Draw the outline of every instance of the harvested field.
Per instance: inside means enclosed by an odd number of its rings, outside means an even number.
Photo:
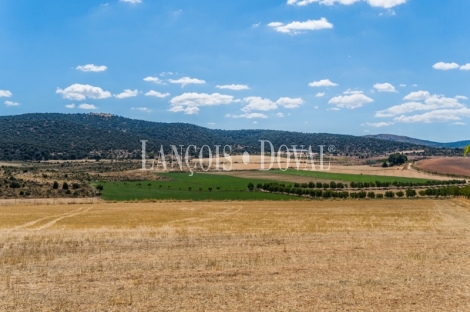
[[[461,176],[465,176],[470,177],[470,158],[433,158],[435,159],[430,159],[419,161],[414,165],[419,169],[428,172],[435,172],[441,174],[447,174]]]
[[[260,202],[183,202],[38,206],[34,207],[0,207],[0,310],[17,311],[157,311],[205,310],[270,311],[276,310],[303,311],[323,310],[327,311],[362,310],[462,311],[470,309],[469,279],[470,275],[470,204],[466,199],[449,200],[386,200],[362,201]]]

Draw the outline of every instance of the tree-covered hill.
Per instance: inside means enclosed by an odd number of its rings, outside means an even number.
[[[232,145],[235,152],[258,152],[260,148],[259,140],[268,140],[272,142],[276,150],[282,145],[311,145],[314,151],[319,151],[318,145],[335,146],[337,155],[353,155],[366,158],[404,150],[425,150],[425,155],[449,155],[461,153],[456,150],[427,147],[407,143],[363,137],[322,133],[306,133],[271,130],[214,130],[190,124],[152,122],[132,119],[106,114],[78,114],[36,113],[20,115],[0,117],[0,160],[29,160],[101,158],[140,158],[141,144],[140,140],[148,140],[147,147],[148,152],[157,151],[162,144],[166,152],[170,150],[170,145],[195,145],[199,148],[204,145],[209,145],[213,149],[213,145]]]

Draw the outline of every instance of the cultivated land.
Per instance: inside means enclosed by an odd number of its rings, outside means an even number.
[[[429,159],[423,160],[416,162],[415,166],[419,169],[428,172],[434,172],[446,175],[446,174],[460,176],[465,176],[470,177],[470,158],[435,158],[433,159]]]
[[[24,207],[0,207],[0,311],[217,311],[226,310],[249,311],[391,311],[465,311],[470,309],[469,279],[470,275],[470,205],[468,200],[420,200],[262,202],[176,202],[154,203],[109,203]]]

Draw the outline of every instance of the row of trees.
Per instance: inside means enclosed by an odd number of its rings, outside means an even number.
[[[466,184],[466,180],[459,180],[437,181],[432,180],[430,181],[426,181],[426,183],[402,182],[395,181],[393,182],[382,182],[378,181],[374,182],[351,182],[349,186],[352,188],[369,188],[380,187],[385,188],[393,186],[394,187],[410,187],[427,186],[450,185],[461,185]],[[294,188],[309,189],[341,189],[348,188],[348,184],[344,183],[337,183],[333,181],[329,183],[314,182],[304,183],[294,183]],[[256,188],[270,191],[271,189],[276,190],[288,188],[292,188],[291,184],[286,186],[284,183],[271,182],[271,183],[258,184]],[[255,187],[253,183],[249,183],[248,189],[253,190]]]
[[[279,185],[275,186],[270,184],[258,184],[262,190],[274,193],[282,193],[299,196],[308,196],[312,198],[353,198],[357,199],[368,198],[394,198],[396,197],[401,198],[405,197],[410,198],[416,197],[418,194],[415,190],[410,188],[404,191],[392,192],[394,191],[388,191],[383,194],[370,191],[369,192],[363,191],[357,192],[337,191],[329,189],[310,189],[283,187]],[[420,196],[436,197],[463,196],[470,198],[470,186],[462,187],[453,186],[453,187],[432,188],[419,191]],[[254,190],[254,185],[250,182],[249,189]]]

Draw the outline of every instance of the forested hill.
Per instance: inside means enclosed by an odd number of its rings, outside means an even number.
[[[433,147],[440,148],[438,147],[453,148],[463,148],[470,144],[470,140],[453,142],[447,143],[443,143],[431,141],[417,139],[408,137],[389,134],[379,134],[377,135],[366,135],[365,137],[380,139],[414,144]]]
[[[405,150],[425,150],[426,155],[449,154],[457,153],[457,150],[446,150],[372,138],[321,133],[305,133],[269,130],[214,130],[190,124],[152,122],[137,120],[106,114],[79,114],[38,113],[12,116],[0,116],[0,160],[31,160],[101,158],[129,157],[136,158],[140,157],[141,144],[140,140],[148,140],[148,152],[157,151],[162,144],[167,152],[171,145],[190,145],[202,146],[227,145],[233,146],[235,152],[249,151],[254,152],[261,150],[259,140],[270,140],[276,149],[281,145],[311,145],[314,150],[319,150],[318,145],[335,146],[337,154],[367,157]]]

